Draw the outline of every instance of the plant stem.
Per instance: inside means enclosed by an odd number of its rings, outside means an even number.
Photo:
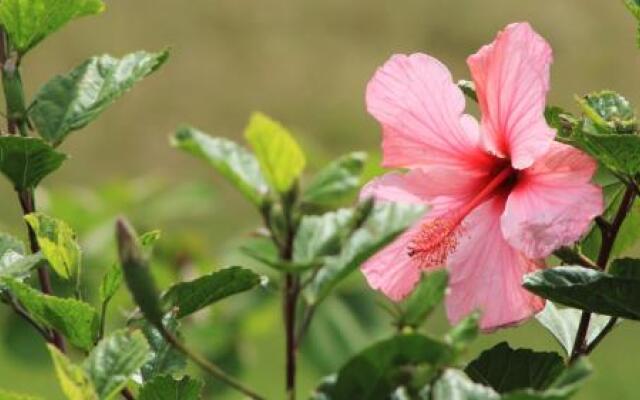
[[[210,362],[181,343],[172,333],[168,331],[162,325],[157,327],[167,342],[173,347],[182,353],[200,367],[214,377],[237,390],[250,398],[254,400],[265,400],[264,398],[242,384],[229,375],[216,365]]]
[[[283,297],[283,312],[285,329],[286,343],[286,385],[287,399],[294,400],[296,396],[295,390],[296,388],[296,349],[297,351],[295,330],[296,324],[296,309],[299,290],[299,282],[298,277],[291,273],[285,273],[285,283]]]
[[[606,269],[617,236],[622,225],[632,206],[636,194],[636,190],[634,186],[628,185],[616,214],[613,220],[608,226],[604,224],[599,224],[602,236],[602,242],[597,261],[598,268],[603,271]],[[570,364],[574,362],[581,356],[590,353],[613,327],[615,324],[614,318],[612,318],[597,339],[590,345],[587,342],[587,335],[591,318],[591,313],[583,310],[574,344],[569,361]]]

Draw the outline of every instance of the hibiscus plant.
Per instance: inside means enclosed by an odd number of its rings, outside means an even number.
[[[26,243],[7,233],[0,234],[0,300],[44,339],[63,394],[69,399],[200,399],[205,395],[203,377],[217,382],[212,396],[225,389],[239,398],[266,399],[265,394],[189,344],[181,325],[197,312],[232,296],[258,291],[281,300],[284,353],[273,367],[283,366],[283,396],[290,400],[301,397],[322,400],[381,399],[568,399],[574,395],[593,371],[587,358],[623,320],[640,320],[640,260],[624,256],[637,233],[640,162],[640,131],[633,108],[621,94],[601,90],[576,98],[580,113],[573,114],[546,102],[553,56],[550,44],[527,23],[512,23],[467,59],[471,80],[455,81],[446,66],[432,56],[421,53],[392,55],[374,74],[366,87],[366,109],[381,127],[382,167],[393,170],[367,180],[367,153],[346,153],[312,174],[306,173],[307,156],[289,129],[265,114],[253,113],[245,130],[246,146],[184,125],[171,136],[171,145],[207,163],[250,203],[260,224],[240,248],[242,260],[264,267],[262,275],[242,266],[230,266],[165,287],[156,282],[158,230],[139,233],[124,216],[110,222],[116,258],[96,289],[84,283],[83,253],[72,225],[37,209],[36,191],[42,180],[70,161],[61,148],[71,134],[86,127],[123,95],[163,66],[170,53],[140,51],[119,57],[93,56],[67,73],[54,76],[29,99],[23,88],[22,65],[44,40],[75,19],[103,12],[103,0],[0,0],[0,59],[7,123],[0,136],[0,170],[14,190],[26,225]],[[370,288],[380,292],[377,311],[389,313],[393,322],[386,338],[366,346],[307,394],[297,386],[298,356],[310,343],[310,332],[323,321],[315,318],[344,280],[360,270]],[[505,341],[474,356],[466,351],[478,336],[518,325],[535,318],[559,343],[565,354],[510,347]],[[129,313],[120,329],[110,329],[108,306],[124,285],[130,293]],[[443,302],[451,327],[443,336],[424,333],[425,322]],[[639,0],[624,0],[627,7],[640,23]],[[480,118],[465,113],[465,104],[476,103]],[[32,398],[0,390],[0,399]]]

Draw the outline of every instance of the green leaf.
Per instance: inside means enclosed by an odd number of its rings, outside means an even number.
[[[466,317],[457,324],[449,331],[445,337],[446,343],[450,344],[452,348],[456,350],[457,353],[461,353],[466,350],[471,343],[479,336],[480,331],[479,327],[480,313],[475,312]]]
[[[531,389],[522,389],[503,395],[501,400],[566,400],[573,396],[580,387],[581,387],[592,372],[590,364],[583,358],[576,361],[562,372],[553,382],[548,388],[542,391],[538,391]]]
[[[104,10],[105,4],[100,0],[3,0],[0,4],[0,22],[8,34],[12,45],[17,49],[20,54],[24,54],[48,36],[62,27],[72,20],[84,16],[98,14]]]
[[[628,9],[636,19],[638,22],[637,46],[640,48],[640,3],[636,0],[624,0],[624,2]]]
[[[531,388],[537,390],[543,390],[549,387],[560,375],[564,369],[564,361],[558,354],[550,352],[537,352],[527,349],[512,349],[506,342],[502,342],[490,349],[485,351],[465,368],[465,372],[474,381],[491,387],[499,393],[505,393],[520,389]]]
[[[41,136],[52,145],[57,146],[72,132],[82,128],[94,120],[113,103],[128,91],[138,82],[157,70],[167,60],[169,53],[165,51],[157,53],[140,52],[129,54],[120,59],[105,55],[91,58],[67,74],[54,77],[39,90],[30,108],[29,115]]]
[[[419,206],[388,203],[376,204],[363,225],[354,232],[345,243],[339,255],[332,257],[327,257],[326,265],[320,269],[311,283],[305,290],[305,296],[309,304],[316,304],[323,300],[337,284],[355,270],[365,261],[392,241],[421,216],[425,209]]]
[[[539,271],[525,276],[524,281],[524,287],[535,294],[566,306],[601,314],[636,320],[640,320],[640,279],[632,276],[638,268],[638,261],[622,263],[616,259],[617,267],[610,269],[617,275],[575,266],[553,268]]]
[[[263,176],[258,162],[254,155],[236,143],[226,139],[212,137],[191,127],[181,127],[172,139],[172,145],[186,151],[207,162],[222,175],[248,199],[257,206],[261,205],[268,191],[268,186]]]
[[[563,348],[568,356],[571,354],[578,328],[582,312],[578,310],[570,308],[557,308],[552,301],[547,301],[544,310],[536,315],[536,319],[552,334]],[[592,314],[587,335],[587,344],[589,344],[598,336],[609,321],[611,317],[596,314]]]
[[[160,230],[154,230],[147,232],[143,233],[140,237],[140,242],[142,246],[148,248],[153,247],[156,243],[156,242],[160,240],[162,233]]]
[[[179,283],[171,287],[162,298],[162,302],[165,308],[177,307],[177,318],[182,318],[206,307],[226,297],[249,290],[260,283],[260,276],[247,269],[239,267],[230,267],[219,270],[208,275],[203,276],[192,281]]]
[[[144,380],[147,381],[158,375],[168,374],[172,374],[180,371],[186,367],[186,360],[185,356],[166,341],[163,336],[157,328],[145,322],[142,327],[142,331],[146,338],[151,348],[151,356],[147,362],[141,367],[141,373]],[[179,338],[179,322],[175,316],[175,313],[167,313],[163,320],[163,324],[166,329],[175,336]]]
[[[12,183],[16,190],[20,191],[34,188],[47,176],[59,168],[68,156],[56,151],[43,141],[38,138],[15,136],[0,136],[0,170]]]
[[[12,278],[21,281],[27,278],[31,272],[43,259],[42,255],[39,253],[25,256],[15,252],[13,250],[9,250],[0,257],[0,278]]]
[[[34,231],[43,255],[57,274],[64,279],[68,279],[75,273],[80,273],[81,254],[81,250],[79,245],[76,240],[76,236],[72,229],[63,221],[54,218],[41,213],[31,213],[24,218]]]
[[[437,305],[441,303],[444,297],[448,282],[448,275],[446,269],[442,269],[437,271],[423,275],[420,283],[417,287],[404,302],[405,308],[399,322],[399,326],[409,326],[415,328],[419,327],[428,317]]]
[[[0,400],[39,400],[39,398],[34,397],[25,395],[17,394],[0,390]]]
[[[153,380],[144,385],[140,391],[138,399],[141,400],[197,400],[201,398],[200,393],[203,383],[188,376],[184,376],[179,380],[174,379],[171,375],[156,376]]]
[[[245,136],[256,156],[267,181],[273,189],[280,193],[288,192],[301,174],[306,164],[306,159],[303,152],[288,130],[278,123],[262,113],[254,113],[245,131]]]
[[[330,206],[339,204],[348,199],[356,193],[360,186],[365,164],[367,157],[366,153],[360,152],[353,152],[342,157],[332,162],[315,175],[315,176],[303,194],[302,201],[309,204],[324,206]]]
[[[446,344],[424,336],[415,334],[408,335],[399,335],[372,345],[348,361],[339,371],[334,384],[321,386],[318,390],[324,392],[329,399],[356,399],[363,400],[388,399],[390,394],[402,383],[411,380],[412,371],[417,367],[426,365],[436,367],[444,365],[452,360],[455,352]]]
[[[447,369],[437,381],[434,385],[432,389],[431,397],[424,397],[436,400],[499,400],[500,396],[495,391],[488,387],[475,383],[461,371],[452,369]]]
[[[586,116],[604,133],[610,132],[625,133],[633,133],[636,127],[636,120],[635,113],[629,101],[619,94],[612,91],[601,91],[603,92],[591,93],[577,100]]]
[[[606,133],[601,133],[591,132],[581,129],[576,137],[580,148],[588,153],[613,172],[618,174],[634,176],[640,172],[640,136],[632,134]]]
[[[350,225],[354,216],[353,210],[349,209],[341,209],[333,212],[329,212],[319,216],[315,216],[311,215],[303,217],[297,230],[293,245],[293,258],[294,262],[302,264],[308,264],[314,262],[320,257],[333,254],[337,254],[340,250],[341,240],[348,234],[347,229]]]
[[[83,366],[93,385],[100,399],[111,399],[123,388],[132,376],[145,362],[149,356],[149,347],[142,333],[138,331],[130,332],[126,330],[120,330],[100,341],[85,360]]]
[[[59,331],[74,345],[84,350],[88,350],[93,346],[94,340],[97,335],[98,323],[97,313],[91,305],[71,298],[62,298],[46,295],[24,284],[9,278],[3,278],[3,283],[9,288],[11,292],[36,321],[45,326]]]
[[[88,375],[84,369],[71,363],[68,358],[52,345],[47,345],[51,354],[58,379],[63,392],[69,400],[97,400],[99,399]]]
[[[134,300],[147,320],[157,327],[162,326],[163,313],[160,304],[158,291],[154,280],[149,269],[149,263],[144,254],[144,250],[139,241],[139,236],[126,220],[120,219],[116,225],[116,234],[118,246],[118,252],[121,265],[123,269],[125,281]]]
[[[99,295],[100,303],[105,304],[109,302],[113,297],[122,284],[123,278],[123,272],[118,264],[113,264],[111,268],[107,272],[104,276],[101,282],[99,289]]]
[[[25,248],[23,242],[15,237],[5,233],[0,233],[0,255],[4,254],[8,251],[12,251],[19,254],[25,254]]]

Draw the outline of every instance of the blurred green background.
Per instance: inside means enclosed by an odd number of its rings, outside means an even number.
[[[469,78],[464,59],[492,38],[506,23],[527,20],[552,43],[555,54],[550,101],[574,110],[573,95],[604,88],[620,91],[636,104],[640,103],[640,54],[635,47],[635,25],[620,1],[582,0],[471,0],[454,2],[443,0],[186,0],[107,0],[109,10],[101,16],[79,20],[49,39],[25,59],[23,77],[30,95],[55,73],[64,73],[90,56],[102,53],[120,55],[137,49],[158,50],[170,45],[173,57],[161,71],[135,89],[94,124],[70,138],[62,149],[72,156],[59,173],[45,181],[37,199],[44,210],[69,221],[79,233],[87,256],[84,266],[91,289],[86,296],[95,300],[96,282],[115,258],[111,227],[116,214],[129,214],[141,230],[159,228],[163,231],[154,272],[164,284],[230,264],[244,264],[268,272],[242,257],[236,250],[259,220],[257,214],[205,165],[169,147],[168,136],[179,124],[187,122],[213,134],[242,140],[242,130],[251,111],[262,110],[292,128],[307,151],[312,171],[339,154],[362,149],[378,154],[379,129],[363,109],[364,86],[376,68],[396,52],[427,52],[446,62],[457,79]],[[272,399],[283,398],[283,340],[277,293],[263,289],[225,302],[210,311],[196,315],[186,325],[187,340]],[[303,399],[321,377],[335,370],[354,352],[392,331],[388,318],[375,304],[376,296],[357,273],[323,307],[302,352],[300,370],[300,393]],[[53,399],[62,399],[42,341],[4,308],[0,310],[0,387]],[[637,327],[625,321],[592,356],[597,372],[577,399],[631,399],[640,389],[637,373]],[[482,337],[467,356],[474,357],[480,349],[507,338],[513,345],[560,351],[549,335],[534,321],[521,327]],[[1,229],[23,236],[18,204],[7,183],[0,186]],[[123,290],[112,308],[110,326],[120,327],[132,304]],[[236,395],[209,383],[207,398],[237,399]],[[446,330],[446,322],[440,312],[426,327],[436,333]]]

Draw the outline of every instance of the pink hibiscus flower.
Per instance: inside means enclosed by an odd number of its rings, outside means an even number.
[[[480,324],[484,331],[524,321],[543,308],[544,300],[521,288],[522,275],[544,267],[544,258],[557,248],[574,242],[588,229],[591,220],[603,211],[602,190],[590,183],[597,164],[578,150],[554,141],[555,131],[546,124],[543,114],[552,58],[550,46],[526,23],[508,25],[490,45],[484,46],[467,60],[476,88],[482,118],[480,124],[470,115],[464,114],[465,100],[447,68],[437,60],[425,54],[395,55],[379,70],[368,84],[366,96],[368,110],[381,124],[383,131],[383,166],[408,170],[390,173],[372,181],[363,190],[361,196],[386,201],[427,204],[431,208],[423,219],[363,265],[363,271],[370,285],[397,302],[411,292],[425,269],[446,265],[451,276],[445,305],[452,324],[476,309],[482,312]]]

